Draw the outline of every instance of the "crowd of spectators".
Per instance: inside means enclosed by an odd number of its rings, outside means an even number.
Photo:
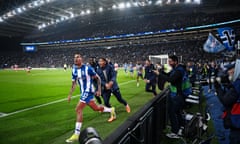
[[[201,11],[189,12],[188,11],[164,12],[157,10],[153,13],[146,13],[142,12],[139,14],[127,10],[123,12],[119,11],[108,15],[102,14],[104,15],[89,16],[83,17],[76,19],[72,22],[68,23],[60,24],[54,27],[49,27],[42,31],[37,31],[34,33],[27,36],[25,42],[41,42],[46,41],[65,40],[87,38],[100,37],[116,35],[125,34],[154,31],[155,32],[160,30],[173,29],[179,29],[188,27],[204,25],[217,23],[239,19],[239,11],[225,12],[209,13]]]
[[[203,62],[210,61],[217,58],[217,55],[220,59],[221,55],[211,54],[204,52],[202,47],[203,41],[183,41],[181,42],[177,42],[156,44],[140,45],[131,45],[118,47],[106,48],[71,48],[67,49],[67,48],[54,49],[48,48],[50,49],[40,49],[35,52],[27,53],[22,51],[16,52],[4,52],[0,57],[0,61],[1,67],[10,67],[16,64],[20,67],[25,67],[29,66],[34,67],[49,67],[47,68],[56,67],[63,67],[64,64],[72,65],[73,63],[72,58],[75,53],[80,53],[86,60],[91,57],[105,57],[110,59],[114,63],[118,63],[121,67],[124,63],[128,63],[132,62],[135,63],[138,61],[143,61],[149,58],[149,55],[172,54],[176,54],[181,56],[183,62],[192,61],[199,62]]]
[[[130,45],[120,46],[109,48],[97,47],[99,48],[77,48],[67,48],[51,49],[51,46],[47,49],[38,49],[36,52],[28,53],[22,51],[6,52],[2,52],[0,56],[0,67],[10,67],[16,64],[20,67],[25,67],[29,66],[34,67],[63,67],[64,64],[72,65],[72,58],[75,53],[79,53],[83,55],[83,57],[105,57],[110,58],[112,62],[116,62],[120,64],[141,61],[148,59],[149,55],[170,54],[174,53],[180,56],[184,62],[189,60],[202,63],[206,61],[210,61],[214,58],[221,57],[221,55],[215,55],[204,52],[202,47],[205,40],[197,40],[193,40],[176,42],[172,42],[148,44]],[[206,13],[202,12],[172,13],[171,14],[163,13],[158,13],[134,15],[128,15],[121,13],[117,13],[119,17],[107,20],[91,21],[96,23],[80,24],[85,22],[80,20],[79,22],[66,24],[62,30],[56,30],[49,28],[49,31],[45,31],[46,37],[39,39],[39,42],[67,39],[74,39],[90,37],[98,37],[128,33],[134,33],[150,31],[156,31],[164,29],[169,29],[196,26],[221,22],[238,19],[239,17],[239,12],[231,12]]]

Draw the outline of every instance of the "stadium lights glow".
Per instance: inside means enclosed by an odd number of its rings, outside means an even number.
[[[117,7],[115,4],[111,7],[114,9],[118,8]]]
[[[39,7],[38,1],[34,1],[33,5],[37,7],[38,5]]]
[[[67,16],[64,18],[67,20],[70,18]]]
[[[131,5],[128,1],[126,4],[126,8],[130,8],[131,6]]]
[[[125,3],[120,3],[118,6],[119,9],[124,9],[125,7]]]
[[[18,14],[22,13],[25,11],[38,7],[51,2],[55,1],[57,0],[35,0],[16,8],[13,10],[6,13],[1,16],[0,17],[0,22],[2,22],[8,19],[9,18],[13,17]],[[38,28],[41,29],[54,24],[65,21],[69,19],[74,18],[78,16],[82,16],[88,14],[90,14],[96,12],[101,12],[104,10],[103,7],[99,7],[98,11],[96,10],[92,10],[88,9],[86,10],[82,10],[80,14],[77,14],[70,11],[69,14],[69,16],[64,16],[60,17],[57,19],[52,19],[51,21],[42,23],[43,24],[38,25]],[[153,2],[152,0],[149,0],[145,1],[137,1],[125,2],[117,3],[108,8],[106,8],[107,10],[118,9],[122,9],[134,7],[145,6],[151,5]],[[201,2],[201,0],[185,0],[186,3],[191,3],[200,4]],[[155,5],[161,5],[163,4],[163,0],[156,0]],[[165,2],[170,4],[172,1],[173,0],[168,0]],[[176,3],[180,3],[180,0],[175,0]]]
[[[21,8],[17,8],[17,11],[18,13],[22,13],[22,9]]]
[[[162,4],[162,0],[157,0],[155,4],[156,5],[161,5]]]
[[[56,0],[36,0],[34,1],[33,1],[19,7],[18,7],[14,10],[9,11],[2,15],[2,21],[3,19],[7,20],[7,19],[12,17],[18,14],[23,13],[23,12],[28,10],[31,9],[38,7],[47,3],[55,1]],[[2,22],[1,20],[0,22]]]
[[[133,4],[134,7],[137,7],[138,5],[137,1],[136,3],[135,1]]]
[[[44,0],[41,0],[40,3],[40,4],[44,4],[45,3]]]
[[[73,18],[74,17],[74,13],[70,12],[70,18]]]
[[[12,17],[13,16],[11,12],[8,12],[7,15],[7,17]]]
[[[81,15],[85,15],[85,11],[81,11]]]
[[[103,10],[102,6],[101,8],[100,6],[99,11],[102,12]]]
[[[13,17],[15,14],[16,16],[16,11],[14,9],[12,12]]]
[[[86,13],[89,14],[92,12],[88,9],[87,11],[86,9]]]
[[[201,4],[201,0],[194,0],[194,3],[199,4]]]

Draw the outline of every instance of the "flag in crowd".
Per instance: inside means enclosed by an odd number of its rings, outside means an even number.
[[[216,38],[212,35],[214,34],[209,33],[208,39],[206,41],[203,46],[204,51],[208,52],[209,53],[217,53],[222,51],[225,50],[225,46]]]
[[[220,38],[222,42],[222,43],[228,51],[233,51],[234,49],[235,37],[235,33],[233,29],[229,27],[225,27],[223,28],[218,28],[217,30]]]

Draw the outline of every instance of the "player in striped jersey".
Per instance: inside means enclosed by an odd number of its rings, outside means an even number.
[[[95,103],[94,98],[94,94],[98,96],[102,95],[101,94],[101,89],[98,89],[96,92],[93,85],[93,79],[97,80],[98,87],[101,88],[101,80],[92,67],[83,64],[83,62],[82,58],[80,54],[75,54],[74,59],[74,64],[72,71],[72,84],[68,97],[68,101],[70,102],[73,91],[74,91],[78,81],[78,83],[80,87],[81,94],[80,99],[76,107],[76,113],[77,115],[74,134],[68,139],[66,141],[67,143],[71,143],[75,141],[78,141],[82,124],[83,118],[83,110],[87,104],[88,105],[95,111],[106,112],[112,113],[110,119],[116,119],[116,116],[114,107],[110,108],[105,107],[103,106],[99,106]]]

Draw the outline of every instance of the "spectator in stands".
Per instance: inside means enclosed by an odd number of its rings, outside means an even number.
[[[192,85],[193,86],[194,86],[194,82],[196,81],[197,74],[197,70],[195,65],[194,62],[191,61],[187,63],[187,70],[190,81]]]
[[[213,81],[216,77],[218,72],[217,65],[213,60],[210,64],[210,66],[208,68],[208,74],[209,88],[209,93],[212,89],[212,88],[213,82],[212,84]]]
[[[222,86],[224,85],[222,85],[217,81],[214,82],[214,84],[216,91],[218,97],[221,102],[224,106],[226,111],[231,111],[235,103],[240,103],[240,73],[238,70],[238,74],[236,74],[237,77],[235,81],[233,81],[234,73],[237,72],[235,66],[235,64],[230,64],[227,66],[227,70],[229,77],[229,82],[227,86],[225,82],[224,81],[225,85],[223,90]],[[231,122],[231,124],[226,120],[224,120],[224,127],[226,128],[230,128],[230,134],[229,136],[230,144],[240,144],[240,130],[239,123],[240,125],[239,118],[240,116],[238,116],[239,115],[240,107],[238,107],[235,112],[239,114],[233,116],[238,117],[238,120],[234,122],[238,122],[238,126],[234,125],[235,124]]]

